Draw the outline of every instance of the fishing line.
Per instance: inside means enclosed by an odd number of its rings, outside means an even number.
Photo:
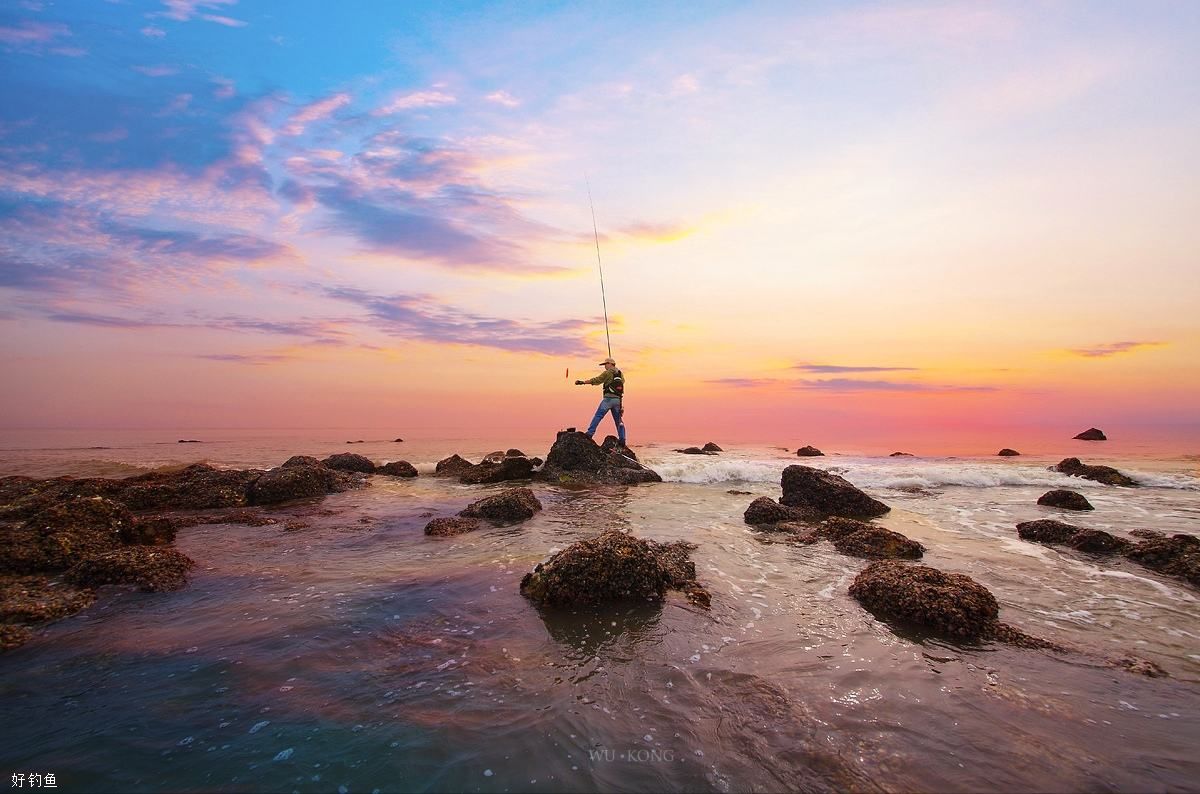
[[[612,358],[611,339],[609,333],[609,329],[603,273],[601,262],[598,238],[598,231],[590,187],[590,182],[585,175],[585,183],[587,186],[587,190],[593,223],[594,237],[602,296],[602,302],[604,314],[607,347],[608,353],[608,358]]]

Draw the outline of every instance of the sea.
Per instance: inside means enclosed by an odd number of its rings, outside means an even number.
[[[575,489],[533,483],[544,509],[528,522],[443,539],[424,536],[423,526],[505,486],[468,486],[430,475],[437,461],[455,453],[472,460],[513,447],[544,458],[555,435],[505,439],[404,438],[378,430],[0,430],[0,475],[121,477],[203,461],[222,468],[270,468],[297,454],[361,453],[379,464],[406,459],[422,474],[414,479],[373,478],[368,488],[272,508],[277,525],[212,524],[181,529],[176,546],[199,563],[184,590],[149,594],[109,587],[91,608],[43,628],[28,644],[0,656],[0,773],[53,775],[62,791],[376,792],[659,791],[1197,791],[1200,768],[1200,592],[1184,582],[1119,559],[1020,541],[1016,523],[1050,517],[1128,537],[1134,528],[1200,535],[1200,447],[1167,439],[1085,442],[1066,438],[977,439],[932,447],[917,437],[873,443],[822,443],[823,457],[797,458],[803,440],[774,444],[703,438],[634,444],[640,459],[663,476],[663,484]],[[955,643],[887,625],[868,614],[846,591],[866,561],[841,555],[830,544],[788,545],[743,523],[743,510],[757,496],[779,497],[782,469],[796,463],[834,471],[893,508],[876,523],[922,542],[926,565],[971,576],[997,596],[1004,621],[1072,650],[1028,650],[995,643]],[[663,605],[620,605],[575,612],[538,609],[518,592],[521,576],[559,549],[613,527],[656,541],[690,541],[698,578],[713,595],[709,610],[673,593]],[[1117,488],[1059,474],[1049,467],[1071,455],[1133,476],[1141,488]],[[1055,487],[1077,489],[1096,507],[1081,514],[1036,505],[1037,496]],[[1129,654],[1157,663],[1169,676],[1152,678],[1112,667],[1106,660]],[[685,455],[674,450],[709,441],[724,447],[718,456]],[[997,457],[1001,445],[1020,450],[1019,457]]]

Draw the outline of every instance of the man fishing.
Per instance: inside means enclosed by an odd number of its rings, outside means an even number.
[[[609,357],[603,361],[604,371],[597,376],[588,380],[576,380],[574,385],[602,385],[602,399],[590,424],[586,433],[589,438],[593,437],[599,424],[606,414],[611,412],[617,429],[618,438],[622,447],[626,446],[625,428],[622,419],[623,411],[622,400],[624,388],[624,379],[613,358]]]

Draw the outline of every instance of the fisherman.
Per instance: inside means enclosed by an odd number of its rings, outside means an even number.
[[[619,441],[622,447],[626,446],[626,435],[623,420],[623,411],[622,400],[624,389],[624,379],[613,358],[609,357],[600,363],[604,366],[604,371],[597,376],[588,380],[576,380],[574,385],[602,385],[602,399],[586,433],[589,438],[593,437],[599,424],[606,414],[611,412],[617,429]]]

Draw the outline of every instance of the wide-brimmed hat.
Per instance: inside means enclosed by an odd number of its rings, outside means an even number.
[[[616,365],[616,361],[613,358],[609,357],[600,362],[601,365],[607,364],[611,364]]]

